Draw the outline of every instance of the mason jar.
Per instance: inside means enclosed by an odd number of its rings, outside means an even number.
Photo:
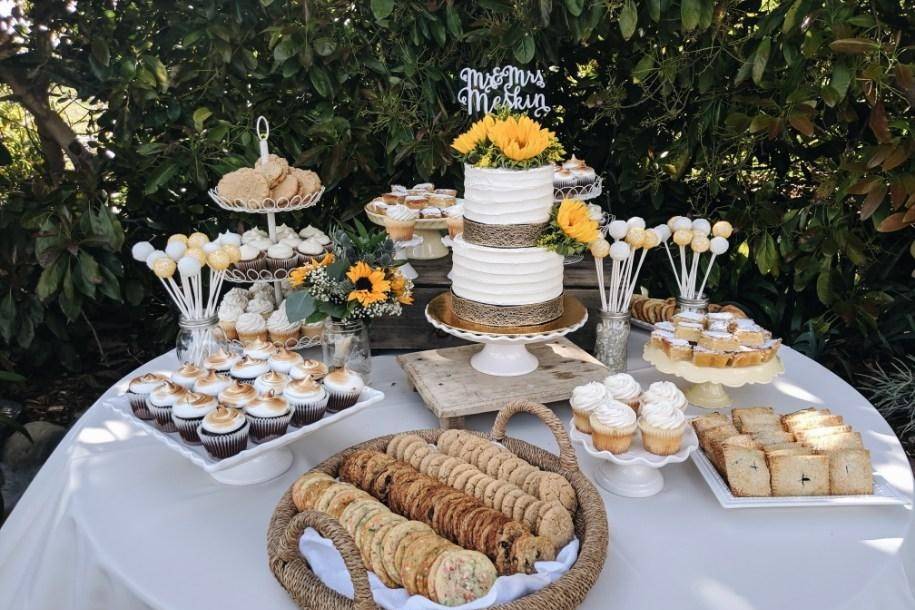
[[[228,341],[224,331],[218,324],[218,317],[214,315],[208,318],[192,319],[181,317],[178,324],[179,330],[176,339],[176,352],[179,362],[193,364],[201,368],[204,360],[212,354],[222,349],[228,351]]]
[[[677,297],[677,313],[690,312],[706,314],[708,309],[708,298],[703,295],[698,296],[700,297],[692,299],[683,297]]]
[[[595,357],[609,368],[610,374],[625,372],[627,367],[628,351],[628,343],[630,332],[630,314],[626,312],[619,312],[601,311],[601,316],[596,328]]]
[[[331,371],[345,367],[357,373],[368,383],[371,376],[371,352],[369,335],[367,322],[360,320],[341,321],[329,319],[325,321],[322,344],[324,362]]]

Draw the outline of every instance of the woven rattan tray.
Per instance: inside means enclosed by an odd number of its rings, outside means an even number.
[[[498,442],[521,458],[544,470],[560,473],[568,479],[576,492],[579,506],[574,518],[575,533],[580,543],[578,559],[571,569],[557,581],[539,591],[509,603],[492,607],[502,610],[570,610],[579,606],[600,575],[606,558],[608,543],[608,523],[603,501],[594,486],[580,471],[572,444],[560,420],[546,406],[529,402],[513,402],[500,410],[490,433],[480,435]],[[272,516],[267,533],[267,548],[270,567],[279,582],[302,609],[365,610],[378,608],[373,599],[366,570],[353,540],[334,518],[315,511],[298,512],[293,504],[291,486],[282,497]],[[311,527],[332,541],[341,554],[353,582],[355,599],[351,600],[326,587],[312,572],[298,550],[299,539],[307,527]],[[531,413],[543,421],[551,430],[559,445],[559,457],[529,443],[505,436],[506,425],[511,417],[520,412]],[[349,448],[327,459],[315,468],[336,477],[338,469],[346,455],[358,449],[385,450],[392,436],[388,434]],[[430,442],[435,442],[443,429],[427,429],[412,431]]]

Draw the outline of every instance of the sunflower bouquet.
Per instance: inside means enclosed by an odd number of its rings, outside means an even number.
[[[465,132],[453,140],[452,147],[463,162],[478,168],[530,169],[557,162],[562,159],[565,151],[553,132],[542,127],[539,123],[520,113],[511,113],[509,109],[504,108],[493,114],[488,114],[474,124]]]
[[[292,321],[316,322],[329,318],[338,321],[365,320],[386,316],[397,316],[402,314],[402,306],[412,304],[413,283],[402,275],[394,258],[394,245],[384,232],[368,230],[356,220],[356,229],[349,231],[338,229],[333,233],[334,251],[289,272],[289,280],[292,287],[299,289],[289,295],[286,302],[287,317]]]
[[[599,222],[591,208],[581,201],[574,199],[565,199],[553,208],[548,226],[542,233],[537,245],[565,256],[582,253],[590,244],[600,237]]]

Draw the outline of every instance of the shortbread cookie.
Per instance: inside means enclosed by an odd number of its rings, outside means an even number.
[[[337,494],[328,504],[326,512],[331,516],[339,520],[342,513],[350,503],[360,499],[371,499],[371,496],[365,492],[352,486],[349,490],[343,491]]]
[[[334,482],[334,483],[325,488],[322,492],[315,497],[314,503],[312,509],[321,512],[327,512],[330,501],[339,493],[353,489],[353,486],[346,483],[342,483]]]
[[[217,186],[217,191],[223,199],[249,207],[261,207],[263,200],[269,196],[270,190],[267,180],[258,172],[249,168],[241,168],[225,175],[221,178]]]
[[[266,159],[258,159],[254,166],[254,170],[264,177],[270,188],[275,187],[287,174],[289,170],[288,162],[285,159],[274,154],[268,154]]]
[[[735,446],[725,446],[723,450],[725,477],[733,495],[738,496],[772,496],[772,491],[770,480],[770,474],[764,452],[757,449]]]
[[[829,467],[830,493],[834,495],[848,495],[873,494],[873,471],[869,451],[865,449],[844,449],[834,451],[829,454]]]

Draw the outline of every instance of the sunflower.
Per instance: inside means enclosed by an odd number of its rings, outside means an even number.
[[[480,120],[476,122],[465,132],[454,139],[451,146],[460,154],[465,155],[471,152],[474,148],[488,137],[489,130],[495,123],[495,119],[490,115],[486,115]]]
[[[391,288],[391,282],[385,279],[385,273],[383,269],[374,269],[363,261],[360,261],[347,270],[346,277],[352,282],[354,289],[348,294],[347,301],[357,300],[363,307],[367,307],[375,303],[385,301]]]
[[[319,260],[314,260],[310,261],[304,265],[290,271],[288,278],[292,287],[298,287],[302,285],[313,271],[319,268],[328,266],[335,261],[335,257],[333,253],[327,253]]]
[[[565,199],[560,204],[556,219],[557,224],[566,236],[584,244],[590,243],[599,237],[598,223],[591,218],[585,205],[581,200]]]
[[[408,305],[413,303],[413,297],[411,292],[407,290],[406,280],[399,270],[395,270],[393,273],[390,282],[391,290],[400,304],[406,304]]]
[[[524,161],[540,155],[543,151],[555,141],[555,134],[547,129],[542,128],[540,124],[526,116],[510,116],[496,122],[489,130],[489,137],[507,158],[517,162]]]

